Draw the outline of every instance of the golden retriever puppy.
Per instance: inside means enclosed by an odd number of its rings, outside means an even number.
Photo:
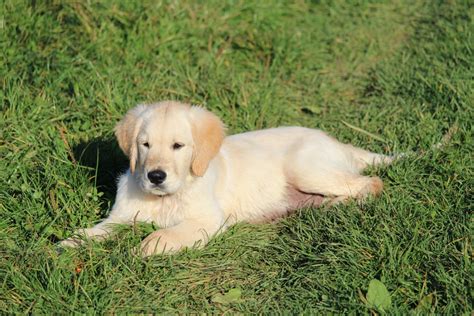
[[[389,163],[392,158],[341,143],[319,130],[300,127],[283,127],[250,132],[225,137],[224,125],[217,116],[203,108],[170,101],[147,105],[140,105],[130,110],[116,128],[115,132],[119,145],[130,160],[130,169],[119,178],[116,201],[108,218],[91,228],[78,231],[77,235],[87,238],[104,238],[113,230],[112,224],[132,224],[136,221],[155,223],[161,228],[144,239],[137,251],[144,256],[179,250],[185,247],[204,245],[214,234],[239,221],[257,222],[266,221],[280,217],[297,208],[320,205],[325,200],[338,201],[350,198],[362,199],[369,194],[378,195],[382,190],[383,184],[380,178],[364,176],[359,173],[370,164]],[[74,246],[81,242],[75,237],[60,242],[65,246]]]

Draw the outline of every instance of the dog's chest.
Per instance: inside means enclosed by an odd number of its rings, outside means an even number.
[[[177,224],[183,220],[184,216],[181,210],[183,205],[180,206],[176,198],[172,197],[161,197],[148,204],[146,209],[144,212],[145,221],[149,222],[153,222],[161,228],[171,227]]]

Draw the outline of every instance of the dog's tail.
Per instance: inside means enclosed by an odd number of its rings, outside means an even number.
[[[432,151],[439,150],[443,148],[448,145],[452,138],[455,133],[457,132],[458,128],[457,124],[452,125],[446,133],[442,138],[441,141],[431,146],[428,150],[410,151],[388,155],[381,154],[375,153],[351,146],[351,151],[353,156],[356,160],[357,167],[359,170],[363,170],[369,166],[388,165],[397,160],[416,157],[421,157]]]
[[[457,123],[454,123],[443,136],[441,140],[437,143],[433,145],[427,150],[409,151],[395,154],[388,156],[391,162],[397,160],[407,158],[417,157],[421,157],[425,155],[430,152],[440,150],[447,146],[451,141],[453,137],[456,133],[458,131],[458,127]]]

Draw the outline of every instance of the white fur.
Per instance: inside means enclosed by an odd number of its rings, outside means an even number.
[[[111,224],[120,223],[131,224],[135,221],[155,223],[161,228],[144,239],[139,250],[145,256],[168,251],[175,251],[198,244],[204,245],[211,236],[239,221],[259,222],[285,215],[288,211],[306,205],[319,205],[321,201],[318,197],[324,196],[326,200],[340,201],[349,198],[363,198],[368,194],[379,194],[383,185],[379,178],[359,175],[367,165],[392,161],[389,157],[369,152],[338,141],[319,130],[299,127],[283,127],[250,132],[226,137],[219,151],[212,158],[203,176],[196,176],[191,169],[197,150],[193,126],[200,128],[201,117],[213,115],[202,108],[192,107],[174,102],[163,102],[147,106],[140,106],[130,111],[133,115],[133,122],[128,115],[117,127],[117,136],[123,149],[136,164],[132,166],[133,174],[129,171],[120,177],[116,201],[108,218],[92,228],[81,230],[77,234],[91,238],[105,237],[112,229]],[[156,187],[147,179],[147,172],[159,168],[165,170],[168,176],[162,186]],[[61,242],[66,246],[75,246],[79,239],[72,238]],[[170,147],[176,140],[186,145],[177,151]],[[143,142],[149,142],[149,149],[143,146]],[[122,140],[121,136],[134,138]]]

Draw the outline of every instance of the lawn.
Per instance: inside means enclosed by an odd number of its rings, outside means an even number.
[[[2,110],[0,125],[0,313],[42,314],[154,312],[163,313],[327,313],[360,314],[389,312],[395,314],[471,314],[474,308],[473,222],[473,22],[474,8],[471,1],[178,1],[141,3],[137,1],[5,1],[0,8],[0,71]],[[89,243],[81,248],[61,251],[56,244],[75,229],[90,226],[105,216],[114,200],[115,179],[128,165],[113,136],[113,127],[125,112],[138,103],[168,99],[204,105],[222,118],[231,133],[282,125],[300,125],[324,129],[339,139],[381,153],[416,152],[390,166],[367,170],[385,181],[384,195],[364,203],[302,210],[277,223],[257,225],[239,224],[212,240],[206,248],[189,250],[172,256],[158,256],[145,260],[132,255],[131,250],[155,226],[118,227],[118,237],[104,243]],[[447,135],[442,148],[432,147]]]

